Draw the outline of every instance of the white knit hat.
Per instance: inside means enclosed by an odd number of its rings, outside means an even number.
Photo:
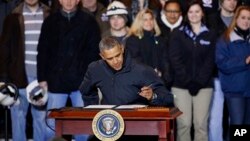
[[[107,16],[116,15],[124,14],[128,14],[128,12],[125,5],[122,3],[118,1],[114,1],[108,5],[106,14]]]

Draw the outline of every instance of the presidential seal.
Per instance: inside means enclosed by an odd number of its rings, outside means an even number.
[[[114,141],[119,139],[122,135],[124,131],[125,126],[124,125],[124,121],[121,115],[117,112],[113,110],[102,110],[96,114],[92,122],[92,129],[95,136],[99,139],[103,141]]]

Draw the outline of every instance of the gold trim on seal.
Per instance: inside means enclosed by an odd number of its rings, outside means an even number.
[[[109,110],[102,110],[95,115],[92,122],[92,129],[94,134],[99,140],[104,141],[114,141],[119,139],[122,135],[124,131],[125,127],[124,121],[121,115],[117,112],[113,110],[107,109]],[[118,123],[118,127],[117,125]],[[117,129],[118,128],[120,129]]]

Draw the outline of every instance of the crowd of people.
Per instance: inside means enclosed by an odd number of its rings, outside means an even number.
[[[184,113],[177,118],[176,141],[230,141],[228,128],[223,126],[223,122],[229,125],[250,125],[250,119],[250,0],[113,0],[0,0],[0,106],[6,92],[4,86],[9,83],[14,84],[19,91],[18,102],[6,105],[10,110],[13,141],[26,141],[27,113],[31,110],[33,133],[33,141],[51,141],[55,136],[55,119],[47,119],[49,109],[65,107],[69,99],[72,107],[81,107],[93,104],[139,104],[156,105],[172,107],[176,106]],[[35,82],[42,91],[40,97],[32,97],[28,87]],[[74,135],[75,141],[85,141],[93,139],[91,135]]]

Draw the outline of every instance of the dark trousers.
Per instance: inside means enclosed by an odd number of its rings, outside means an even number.
[[[235,124],[237,125],[246,124],[250,125],[250,98],[236,97],[229,97],[231,98],[226,98],[227,105],[230,119],[230,123],[231,125]]]

